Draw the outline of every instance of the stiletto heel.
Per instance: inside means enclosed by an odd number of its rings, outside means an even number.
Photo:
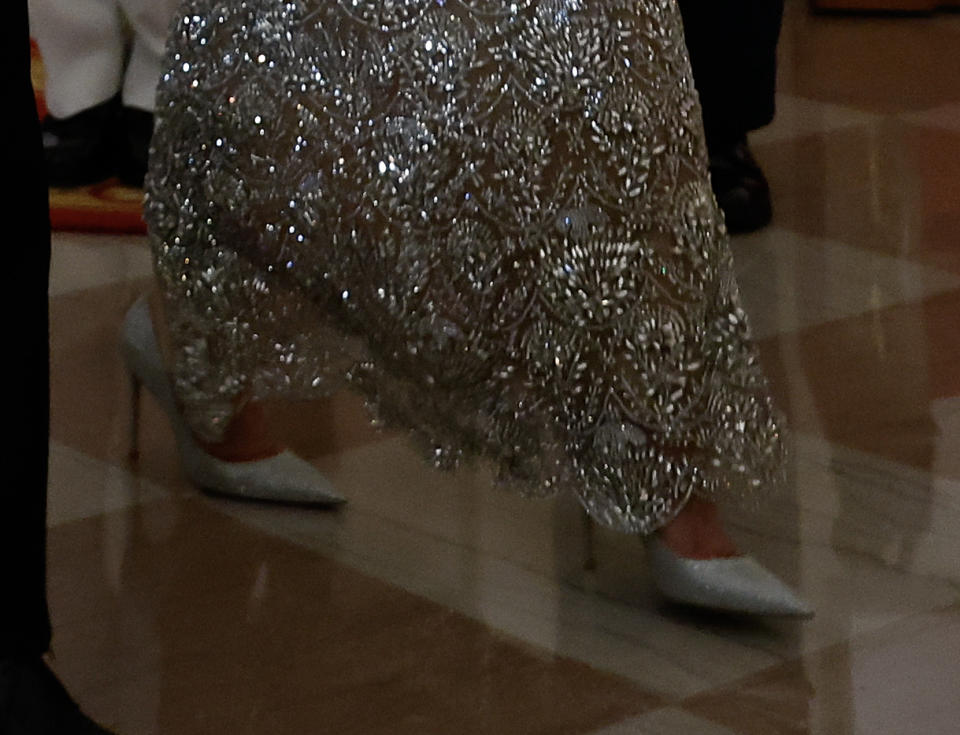
[[[166,414],[174,431],[179,456],[184,472],[194,485],[207,493],[240,498],[331,507],[347,502],[333,488],[327,479],[311,464],[287,450],[266,459],[232,462],[221,460],[206,452],[196,440],[179,411],[155,335],[147,302],[142,297],[130,309],[125,317],[121,337],[121,351],[133,381],[134,399],[132,403],[131,427],[132,457],[139,453],[139,397],[141,385],[152,394]]]
[[[809,617],[813,615],[813,609],[782,581],[749,556],[743,556],[703,560],[681,557],[670,549],[654,534],[645,539],[648,561],[654,582],[665,598],[678,603],[729,612],[757,615]]]

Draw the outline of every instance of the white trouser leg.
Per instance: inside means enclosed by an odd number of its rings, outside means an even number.
[[[107,100],[120,91],[124,65],[124,31],[116,0],[28,0],[31,30],[43,56],[46,72],[45,101],[51,114],[60,118],[68,117]]]
[[[133,31],[133,42],[123,85],[122,96],[124,105],[149,111],[154,111],[156,88],[159,80],[166,38],[179,0],[119,0],[119,4]]]

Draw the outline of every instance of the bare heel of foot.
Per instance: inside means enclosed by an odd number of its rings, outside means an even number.
[[[220,441],[215,443],[206,442],[194,435],[195,440],[211,455],[226,462],[244,462],[261,460],[278,455],[284,451],[284,447],[271,436],[262,406],[254,401],[245,405],[233,416]]]
[[[681,557],[691,559],[710,559],[735,557],[739,555],[738,549],[726,532],[721,522],[718,509],[715,503],[693,496],[676,517],[658,532],[660,539],[666,547]]]

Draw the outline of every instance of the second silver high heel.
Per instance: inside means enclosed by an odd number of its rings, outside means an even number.
[[[690,559],[679,556],[667,547],[655,534],[645,539],[648,560],[654,582],[664,597],[674,602],[728,612],[758,615],[808,617],[813,615],[813,609],[782,581],[750,556],[742,556],[704,560]]]
[[[173,428],[183,470],[192,483],[204,491],[213,494],[249,499],[330,507],[347,502],[333,488],[327,479],[311,464],[287,450],[263,460],[229,462],[213,457],[200,446],[179,412],[155,335],[147,302],[142,297],[129,310],[124,320],[121,337],[121,350],[133,384],[133,403],[131,432],[132,446],[131,456],[135,458],[138,444],[140,387],[145,387],[157,400],[167,415]]]
[[[813,608],[778,578],[749,556],[701,560],[684,558],[672,551],[654,534],[644,538],[650,572],[655,585],[663,596],[673,602],[725,612],[751,615],[807,617],[814,615]],[[594,544],[594,521],[585,510],[582,514],[584,537],[584,570],[589,571],[596,567]]]

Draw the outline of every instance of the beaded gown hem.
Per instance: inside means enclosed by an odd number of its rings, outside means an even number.
[[[214,440],[242,398],[314,397],[348,384],[364,394],[378,418],[413,431],[437,465],[451,468],[470,455],[491,459],[501,481],[533,495],[572,490],[597,522],[624,531],[648,534],[676,514],[691,494],[738,498],[777,483],[783,468],[782,420],[771,402],[736,287],[727,237],[709,185],[699,108],[674,0],[230,0],[189,0],[180,7],[161,80],[145,212],[176,351],[175,386],[193,428]]]

